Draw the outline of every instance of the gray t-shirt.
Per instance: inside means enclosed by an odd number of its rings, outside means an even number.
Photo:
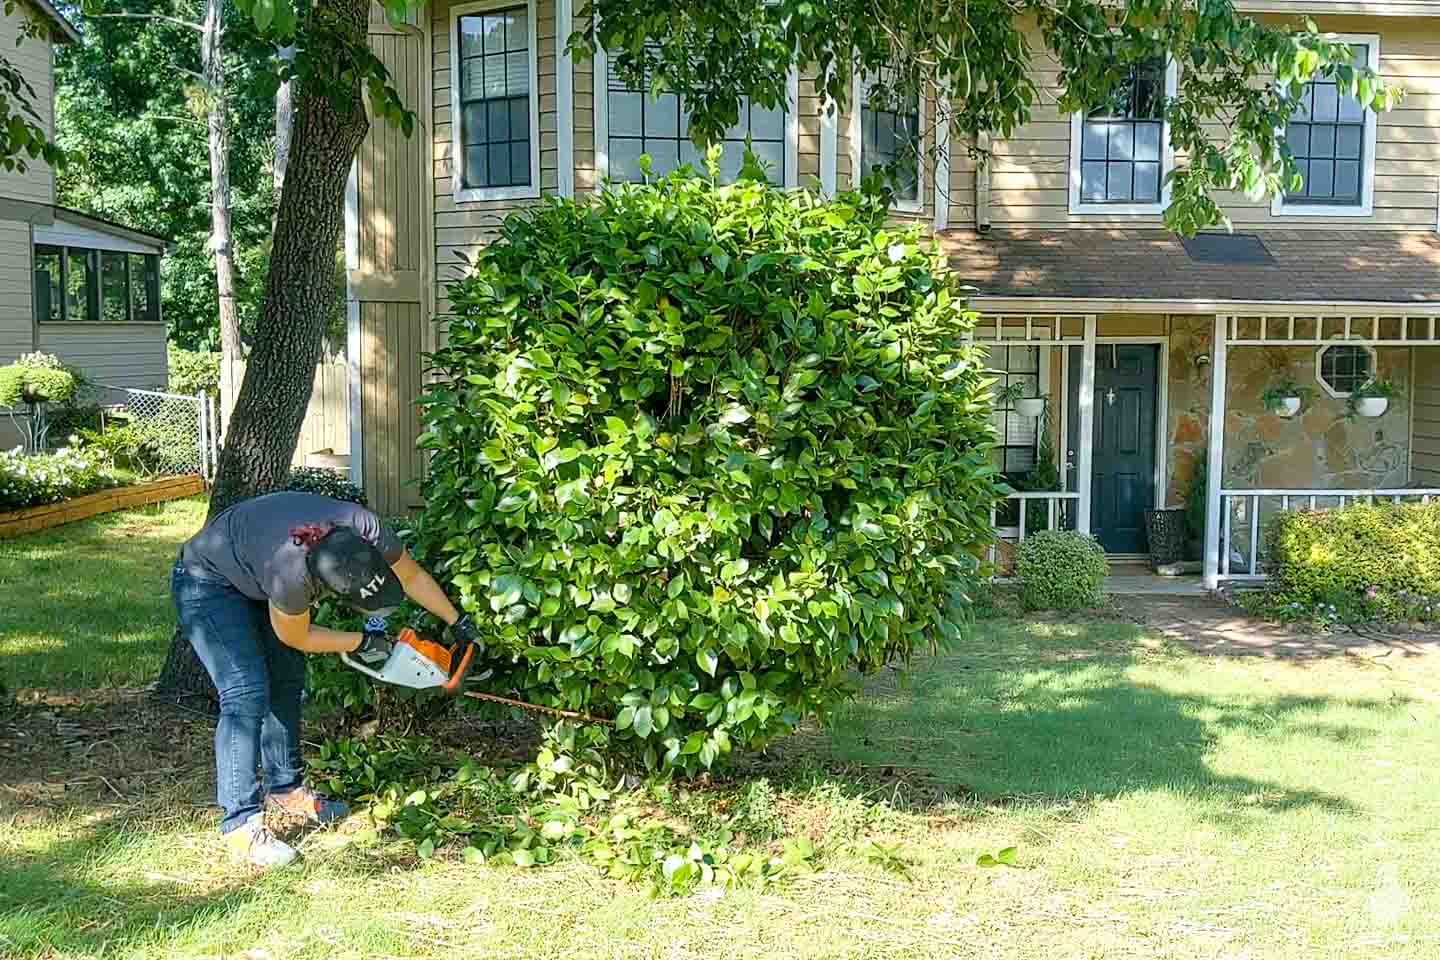
[[[267,601],[289,615],[300,615],[323,595],[323,586],[308,574],[305,548],[295,544],[290,530],[304,525],[347,526],[381,550],[387,563],[395,563],[403,554],[403,546],[374,513],[356,504],[308,493],[280,492],[246,500],[224,511],[181,547],[180,558],[185,565],[225,581],[242,594],[258,601]]]

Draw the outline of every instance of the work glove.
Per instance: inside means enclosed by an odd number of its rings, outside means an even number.
[[[475,622],[468,613],[450,625],[450,637],[457,643],[475,643],[475,653],[485,653],[485,644],[480,641],[480,631],[475,628]]]
[[[352,653],[352,657],[372,669],[378,669],[384,665],[392,651],[393,645],[384,629],[384,621],[374,617],[366,623],[362,633],[362,642]]]

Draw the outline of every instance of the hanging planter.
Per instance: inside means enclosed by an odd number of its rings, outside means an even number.
[[[1043,397],[1017,399],[1014,404],[1016,412],[1022,416],[1030,418],[1039,418],[1044,412],[1046,401]]]
[[[1299,384],[1288,374],[1284,374],[1268,385],[1262,394],[1261,400],[1266,411],[1284,418],[1291,418],[1298,414],[1305,402],[1313,396],[1314,392],[1313,388]]]
[[[1400,397],[1399,389],[1390,381],[1377,378],[1372,378],[1359,386],[1351,393],[1347,401],[1347,418],[1377,418],[1384,415],[1387,411],[1391,400]]]

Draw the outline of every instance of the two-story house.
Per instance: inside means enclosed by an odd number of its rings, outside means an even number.
[[[23,171],[0,170],[0,364],[10,363],[22,354],[38,350],[54,354],[83,370],[93,381],[120,387],[163,388],[167,380],[166,335],[160,307],[159,269],[164,240],[56,206],[55,175],[46,163],[30,160]],[[54,45],[80,41],[75,28],[46,0],[22,0],[10,13],[0,12],[0,47],[34,89],[33,104],[44,128],[53,135]],[[7,417],[0,416],[0,446],[9,447],[19,440]],[[26,23],[40,24],[42,36],[27,36]]]
[[[1018,483],[1031,473],[1048,429],[1062,490],[1018,496],[998,522],[1018,537],[1035,519],[1091,530],[1114,556],[1146,552],[1146,511],[1199,497],[1207,505],[1206,570],[1211,582],[1258,573],[1259,518],[1266,511],[1357,496],[1417,496],[1424,484],[1440,488],[1440,99],[1440,0],[1240,0],[1241,9],[1278,22],[1304,13],[1352,42],[1356,57],[1408,91],[1401,108],[1378,117],[1321,80],[1284,131],[1306,176],[1302,190],[1266,203],[1224,198],[1236,230],[1183,241],[1164,231],[1165,175],[1176,164],[1159,106],[1178,81],[1173,63],[1137,70],[1121,106],[1088,116],[1060,114],[1053,95],[1013,137],[988,143],[990,162],[977,164],[968,145],[951,145],[932,102],[899,112],[871,112],[857,89],[848,112],[827,114],[803,71],[791,78],[788,110],[748,107],[727,141],[723,168],[733,174],[747,134],[780,185],[832,193],[917,144],[925,161],[897,191],[895,217],[920,221],[944,242],[956,270],[978,288],[979,330],[1002,382],[1046,399],[1044,416],[1028,416],[1009,404],[996,414],[1000,467]],[[348,202],[351,470],[387,510],[415,503],[423,461],[413,448],[422,351],[433,347],[447,311],[445,288],[506,215],[548,194],[584,197],[609,181],[638,179],[641,153],[660,171],[694,159],[681,98],[626,89],[604,60],[577,61],[565,51],[574,0],[440,1],[414,36],[393,30],[375,13],[371,42],[425,122],[412,140],[377,123],[357,160]],[[1346,417],[1349,393],[1373,375],[1393,381],[1402,393],[1379,418]],[[1285,374],[1314,388],[1314,397],[1294,418],[1266,411],[1260,395]],[[1034,64],[1041,86],[1054,94],[1055,64]]]

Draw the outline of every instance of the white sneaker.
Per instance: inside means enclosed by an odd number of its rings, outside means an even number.
[[[227,833],[224,838],[226,844],[236,854],[255,866],[266,869],[288,865],[298,857],[298,852],[288,844],[281,840],[265,826],[263,814],[256,814],[240,827]]]

